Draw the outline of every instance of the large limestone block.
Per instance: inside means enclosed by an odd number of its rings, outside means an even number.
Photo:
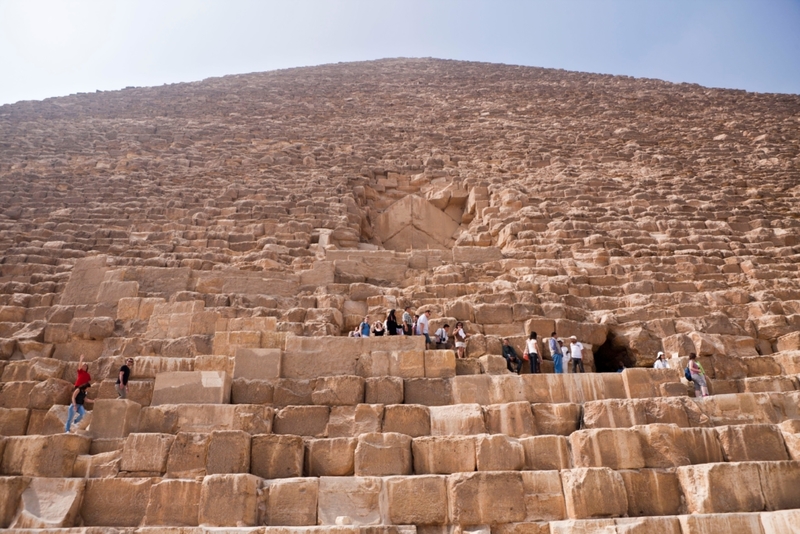
[[[335,406],[331,408],[329,421],[326,432],[328,437],[355,437],[363,433],[381,431],[384,407],[381,405],[360,404],[355,406]]]
[[[194,480],[163,480],[152,485],[150,489],[150,493],[144,519],[144,525],[161,526],[198,526],[199,501],[201,496],[202,482]]]
[[[317,477],[324,476],[352,476],[354,472],[354,459],[357,443],[356,438],[345,438],[316,439],[308,439],[305,443],[305,472],[307,476]]]
[[[151,405],[155,406],[167,404],[226,404],[230,402],[231,382],[230,376],[226,372],[212,371],[186,371],[184,372],[175,372],[159,373],[156,377]]]
[[[683,497],[677,475],[674,471],[650,469],[642,469],[638,470],[622,470],[618,472],[624,480],[628,502],[628,515],[632,517],[643,516],[659,516],[676,515],[681,513],[682,501]]]
[[[384,523],[385,513],[385,504],[381,503],[382,479],[375,477],[320,477],[319,482],[318,509],[317,517],[319,525],[335,525],[339,516],[348,518],[351,525],[378,525]]]
[[[273,404],[274,400],[274,387],[272,382],[265,380],[250,380],[242,378],[238,378],[231,381],[231,404]]]
[[[103,452],[86,455],[81,455],[77,457],[73,469],[73,477],[88,478],[99,478],[116,477],[119,473],[119,465],[122,453],[121,449]]]
[[[561,479],[558,471],[525,471],[521,473],[523,483],[526,514],[526,521],[551,521],[566,519],[566,511]]]
[[[42,381],[51,378],[55,378],[59,379],[64,378],[64,374],[66,366],[64,362],[50,358],[34,358],[29,360],[15,361],[8,362],[2,370],[2,377],[0,381],[4,382],[27,381]]]
[[[767,510],[795,509],[800,507],[800,494],[797,490],[800,486],[800,462],[794,461],[782,461],[780,462],[758,462],[762,489]]]
[[[379,404],[390,405],[403,403],[404,395],[403,387],[404,383],[402,378],[386,376],[384,377],[370,377],[365,380],[365,403],[370,404]]]
[[[636,399],[607,399],[587,402],[583,407],[583,423],[586,428],[628,428],[637,425],[647,425],[647,416],[644,403]]]
[[[25,381],[23,382],[15,382],[0,384],[0,408],[20,408],[29,409],[29,399],[32,389],[39,383],[34,381]]]
[[[570,519],[579,519],[597,517],[617,517],[624,516],[628,509],[627,495],[623,479],[619,473],[608,468],[578,468],[561,471],[561,478],[564,491],[567,514]]]
[[[181,432],[176,435],[169,452],[166,467],[166,476],[170,478],[191,478],[206,476],[206,464],[209,440],[209,435],[205,434],[185,432]]]
[[[627,368],[622,375],[627,398],[635,398],[658,397],[662,395],[661,384],[680,382],[680,373],[677,369]]]
[[[760,514],[750,513],[710,513],[698,515],[695,514],[678,516],[683,534],[712,534],[725,533],[758,534],[764,533],[760,519]]]
[[[404,434],[412,437],[427,436],[431,435],[430,409],[428,406],[409,404],[395,404],[385,406],[382,427],[384,432],[394,432]]]
[[[275,405],[280,406],[307,405],[313,404],[312,396],[317,380],[281,379],[273,382],[274,386],[273,401]]]
[[[245,473],[250,472],[251,445],[251,435],[247,432],[240,430],[220,430],[211,433],[208,445],[206,467],[206,474]]]
[[[3,497],[0,501],[0,528],[6,528],[10,526],[19,507],[21,496],[31,481],[30,477],[10,476],[0,477],[0,493]],[[2,440],[0,440],[0,452],[2,452]]]
[[[168,434],[148,433],[134,433],[127,436],[120,463],[120,470],[128,473],[128,476],[161,476],[166,470],[168,455],[176,436]]]
[[[525,493],[521,474],[513,472],[480,472],[478,473],[460,473],[449,476],[447,482],[450,522],[462,525],[488,525],[524,521],[527,515],[524,497]]]
[[[653,424],[635,427],[641,438],[641,449],[646,468],[667,468],[691,464],[686,438],[683,429],[675,425],[667,424]]]
[[[160,432],[165,433],[192,432],[210,432],[214,430],[243,430],[251,434],[268,433],[272,431],[272,423],[274,410],[271,406],[257,405],[192,404],[184,405],[166,405],[146,408],[141,411],[139,427],[139,432]]]
[[[263,435],[256,435],[252,437],[251,446],[250,470],[252,474],[265,479],[290,478],[303,476],[304,450],[304,443],[302,438],[298,436],[265,434]],[[313,511],[316,513],[316,497]]]
[[[456,376],[456,359],[455,352],[451,350],[426,350],[424,353],[424,376],[427,378],[450,378]]]
[[[523,438],[518,439],[524,450],[525,465],[524,469],[529,470],[557,470],[568,469],[572,466],[571,463],[568,445],[568,438],[562,436],[548,435]]]
[[[581,405],[572,403],[550,404],[532,404],[532,409],[536,426],[536,435],[553,434],[567,436],[579,428],[581,416]]]
[[[502,254],[499,248],[490,246],[482,247],[458,246],[453,248],[453,262],[457,264],[466,263],[471,264],[475,264],[491,262],[502,260]]]
[[[278,349],[262,348],[245,348],[241,347],[236,349],[234,360],[234,367],[233,378],[243,378],[253,380],[259,379],[264,380],[276,379],[281,377],[281,363],[282,351]]]
[[[68,405],[71,400],[71,395],[74,389],[72,384],[64,380],[52,378],[49,378],[44,381],[39,382],[31,389],[27,407],[36,410],[48,410],[54,405]]]
[[[268,495],[266,515],[266,524],[270,526],[315,526],[317,522],[319,479],[315,478],[284,478],[284,479],[268,481]]]
[[[480,405],[474,404],[456,404],[447,406],[430,406],[431,430],[431,436],[464,435],[482,434],[486,432],[482,409]]]
[[[410,249],[450,249],[453,244],[453,236],[459,225],[456,221],[425,199],[413,194],[404,197],[394,203],[378,216],[375,222],[375,232],[387,250],[406,251]]]
[[[394,476],[384,478],[384,489],[387,501],[388,520],[391,524],[400,525],[410,524],[419,525],[444,525],[447,521],[448,509],[446,476],[436,475]]]
[[[439,406],[451,404],[453,400],[451,384],[451,379],[412,378],[414,379],[404,379],[404,399],[407,404],[420,404],[428,406]]]
[[[695,399],[689,401],[694,403],[699,411],[708,418],[711,424],[715,426],[744,424],[763,423],[769,423],[776,424],[781,422],[781,418],[772,402],[768,394],[758,393],[742,393],[738,394],[725,394],[706,397],[699,401]]]
[[[764,534],[800,534],[800,510],[784,510],[786,511],[763,512],[759,515]]]
[[[301,379],[309,379],[321,376],[358,375],[358,363],[361,347],[354,346],[350,347],[337,347],[333,350],[321,350],[317,352],[313,352],[286,350],[282,356],[281,373],[284,378]]]
[[[484,407],[487,432],[494,434],[504,434],[509,436],[520,437],[532,436],[536,434],[536,426],[530,403],[523,401],[501,404],[495,404]]]
[[[494,526],[491,530],[494,534],[551,534],[551,525],[556,525],[558,522],[524,522],[522,523],[508,523]],[[475,527],[476,529],[480,529],[482,527]]]
[[[597,533],[604,534],[684,534],[690,531],[682,531],[680,522],[678,517],[639,517],[637,518],[593,519],[556,521],[549,524],[548,534],[593,534]]]
[[[84,492],[85,481],[81,479],[57,478],[32,478],[28,487],[21,493],[21,504],[17,514],[10,526],[11,528],[30,529],[62,528],[75,526]]]
[[[217,474],[206,476],[203,480],[199,503],[199,509],[198,520],[200,525],[217,526],[252,526],[257,523],[258,513],[258,498],[259,478],[249,474]]]
[[[80,514],[86,526],[119,527],[135,527],[140,525],[146,514],[150,491],[153,480],[149,478],[104,478],[100,479],[87,479]]]
[[[471,403],[483,405],[487,405],[492,403],[493,381],[495,377],[484,374],[478,374],[476,375],[461,375],[452,379],[452,394],[453,402],[462,404]]]
[[[89,438],[68,434],[58,434],[46,436],[21,436],[9,437],[4,440],[5,445],[2,451],[2,462],[0,466],[0,475],[19,475],[35,477],[71,477],[75,461],[78,455],[88,454],[91,442]]]
[[[359,404],[364,402],[365,381],[364,378],[357,376],[335,376],[333,377],[322,377],[315,382],[315,386],[311,396],[313,404],[330,406],[351,405]]]
[[[60,300],[60,305],[70,305],[93,304],[97,303],[97,295],[100,284],[104,281],[105,274],[108,269],[106,263],[108,258],[104,255],[100,255],[87,258],[78,259],[71,271],[70,276]]]
[[[113,317],[82,317],[73,319],[70,324],[70,333],[74,339],[100,340],[113,336],[115,324]]]
[[[639,434],[635,429],[590,429],[574,431],[569,437],[570,446],[576,467],[608,467],[612,469],[639,469],[645,467],[645,463],[642,451]]]
[[[30,410],[26,408],[0,408],[0,436],[8,436],[25,435],[28,425],[30,414]]]
[[[502,435],[480,435],[475,437],[476,449],[476,466],[478,471],[517,471],[523,469],[525,462],[525,456],[523,447],[518,440]]]
[[[719,463],[678,467],[677,473],[689,512],[702,514],[717,513],[746,512],[763,510],[766,505],[759,480],[759,469],[757,463]]]
[[[393,350],[391,351],[374,351],[367,353],[362,353],[358,361],[358,375],[365,377],[393,376],[403,378],[420,378],[425,377],[425,351],[417,350]]]
[[[390,432],[382,433],[368,433],[358,436],[355,452],[354,471],[356,476],[373,476],[410,475],[412,471],[412,451],[411,447],[412,439],[409,435]]]
[[[717,434],[713,428],[687,428],[682,430],[683,438],[686,443],[685,448],[691,464],[716,463],[724,461],[724,453]]]
[[[756,461],[777,461],[789,459],[783,437],[778,425],[752,424],[754,425],[741,425],[717,427],[716,431],[723,449],[725,460],[729,462]]]
[[[277,434],[288,434],[300,436],[319,437],[325,437],[330,413],[330,408],[326,406],[290,406],[280,410],[275,414],[273,432]]]
[[[682,398],[650,398],[633,400],[633,402],[642,405],[644,409],[646,424],[663,423],[674,424],[680,427],[687,427],[691,426],[686,408],[686,396]]]
[[[412,454],[415,474],[446,474],[476,471],[476,449],[474,437],[458,436],[439,436],[437,437],[421,437],[412,439]]]

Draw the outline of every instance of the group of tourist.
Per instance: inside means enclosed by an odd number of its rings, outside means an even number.
[[[455,349],[458,358],[466,358],[466,339],[470,336],[465,332],[462,321],[457,322],[452,336],[450,334],[450,325],[446,323],[435,331],[432,337],[430,331],[430,322],[431,310],[427,309],[418,314],[411,314],[411,309],[408,305],[404,310],[400,322],[398,322],[395,308],[388,311],[385,321],[377,320],[371,324],[368,316],[364,317],[360,324],[350,332],[349,337],[363,337],[393,335],[417,335],[424,336],[426,341],[426,348],[437,349]]]
[[[87,391],[91,386],[91,376],[88,370],[88,364],[84,361],[85,355],[81,354],[78,367],[77,376],[70,402],[65,427],[65,432],[69,433],[73,424],[77,425],[82,420],[85,415],[85,410],[84,405],[87,403],[91,404],[95,401],[87,397]],[[123,399],[127,398],[128,386],[133,360],[131,357],[125,359],[125,364],[121,366],[119,372],[115,387],[117,394],[117,398]]]
[[[509,342],[508,338],[502,338],[502,354],[506,361],[508,370],[517,374],[521,374],[523,361],[530,362],[530,373],[541,373],[542,349],[540,341],[536,332],[532,331],[527,339],[522,357],[518,356],[516,350]],[[579,372],[584,374],[583,353],[584,347],[576,336],[569,336],[570,343],[566,346],[564,341],[558,338],[555,331],[548,340],[548,346],[554,365],[554,372],[560,374],[564,372],[564,363],[568,366],[571,359],[573,373]]]

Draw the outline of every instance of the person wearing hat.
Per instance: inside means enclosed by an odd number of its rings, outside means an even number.
[[[666,361],[664,352],[658,351],[657,356],[654,366],[655,369],[666,369],[669,367],[667,361]]]
[[[581,342],[578,341],[576,336],[570,336],[570,350],[572,361],[572,373],[577,373],[579,368],[581,373],[585,372],[582,355],[583,346]]]

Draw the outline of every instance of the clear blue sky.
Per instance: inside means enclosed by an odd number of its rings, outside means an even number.
[[[763,92],[800,93],[800,0],[450,0],[139,0],[0,0],[0,104],[84,92],[199,80],[207,77],[327,63],[395,57],[431,57],[515,64],[644,77]]]

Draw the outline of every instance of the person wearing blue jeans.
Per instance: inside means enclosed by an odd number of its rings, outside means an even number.
[[[65,432],[69,433],[76,412],[78,416],[73,423],[77,425],[85,415],[84,402],[93,403],[93,400],[86,398],[86,391],[91,385],[87,383],[75,388],[73,392],[70,407],[69,405],[68,415],[65,427]]]
[[[561,349],[558,342],[556,332],[553,332],[549,341],[549,346],[551,354],[554,364],[554,372],[558,374],[563,373],[563,366]]]

